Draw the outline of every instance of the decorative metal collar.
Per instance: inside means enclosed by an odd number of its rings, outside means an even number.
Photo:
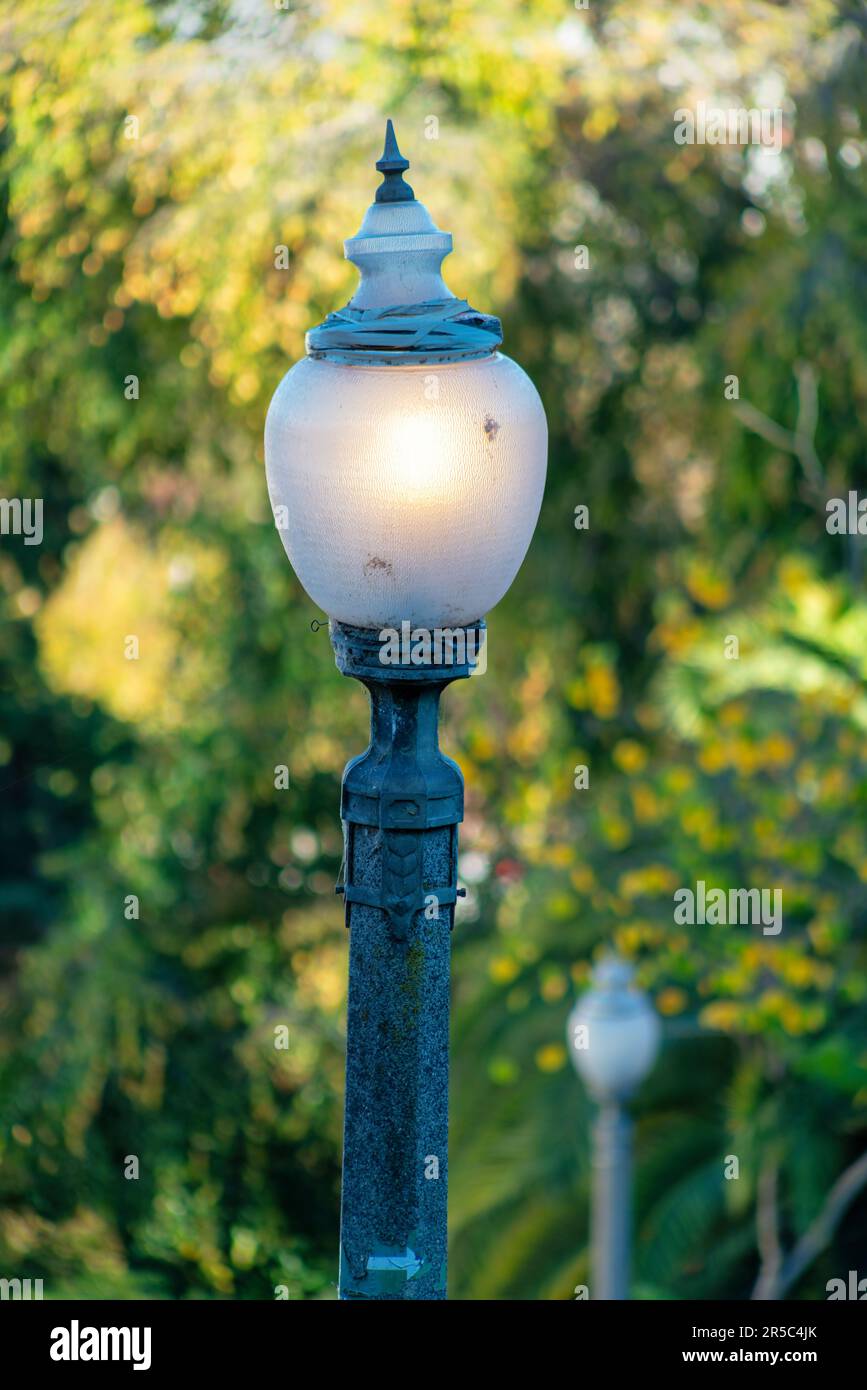
[[[362,628],[330,619],[329,630],[337,667],[345,675],[354,677],[366,684],[401,685],[407,683],[445,686],[455,680],[473,676],[486,640],[487,630],[484,618],[459,627],[434,629],[440,640],[431,643],[430,658],[421,665],[416,661],[412,649],[413,626],[408,621],[402,625],[399,662],[383,661],[385,635],[392,628]]]
[[[417,364],[483,357],[495,351],[502,341],[502,327],[498,318],[473,309],[466,300],[449,299],[409,305],[397,305],[384,308],[354,309],[349,305],[329,315],[323,323],[308,332],[306,339],[307,352],[312,357],[362,364],[397,365],[403,363]]]

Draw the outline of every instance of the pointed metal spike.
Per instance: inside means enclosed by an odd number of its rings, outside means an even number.
[[[383,181],[376,192],[375,199],[376,203],[390,203],[414,200],[414,193],[411,187],[403,181],[402,173],[410,167],[409,162],[401,154],[397,144],[392,119],[387,119],[383,155],[376,163],[377,170],[383,174]]]
[[[398,146],[392,120],[387,119],[383,154],[376,164],[376,169],[383,173],[392,172],[401,172],[410,167],[409,162],[402,156]]]

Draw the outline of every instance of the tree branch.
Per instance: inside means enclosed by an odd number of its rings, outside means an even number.
[[[819,1213],[796,1243],[792,1251],[783,1261],[774,1278],[766,1278],[764,1264],[752,1296],[753,1300],[780,1299],[827,1246],[843,1216],[855,1198],[867,1184],[867,1151],[843,1172],[829,1192]]]
[[[753,1300],[762,1300],[774,1296],[768,1290],[773,1290],[779,1277],[783,1256],[779,1235],[777,1199],[779,1169],[776,1161],[771,1160],[764,1165],[759,1175],[757,1196],[756,1215],[757,1243],[761,1261],[759,1276],[752,1296]]]
[[[735,413],[745,426],[774,446],[795,456],[801,465],[810,491],[819,505],[825,505],[823,469],[815,449],[815,435],[818,419],[818,382],[815,370],[810,363],[798,360],[794,366],[798,395],[798,414],[795,429],[790,431],[759,410],[747,400],[734,401]]]

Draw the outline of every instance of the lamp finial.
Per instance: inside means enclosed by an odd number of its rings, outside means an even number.
[[[375,201],[379,203],[389,203],[415,200],[413,189],[402,179],[403,172],[410,167],[409,162],[401,154],[397,144],[392,120],[388,118],[386,126],[384,149],[381,157],[376,163],[377,170],[383,174],[383,183],[376,189]]]

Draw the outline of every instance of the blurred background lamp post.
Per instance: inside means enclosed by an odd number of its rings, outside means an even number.
[[[616,956],[607,956],[595,968],[590,989],[578,1000],[567,1022],[573,1064],[599,1107],[593,1126],[593,1162],[591,1298],[597,1300],[628,1300],[629,1294],[631,1202],[631,1122],[625,1107],[626,1100],[652,1070],[659,1050],[660,1021],[645,993],[634,988],[632,966]]]
[[[457,895],[457,827],[463,816],[463,780],[458,766],[437,749],[438,701],[444,686],[479,669],[486,614],[509,588],[526,552],[539,514],[546,470],[547,428],[539,395],[521,368],[499,352],[501,323],[449,293],[439,269],[452,244],[402,177],[407,168],[388,121],[384,152],[376,166],[383,178],[358,234],[345,243],[345,253],[362,274],[351,302],[307,334],[307,355],[282,379],[269,408],[264,440],[270,501],[287,555],[310,598],[328,613],[337,668],[365,684],[371,699],[371,746],[346,766],[342,788],[346,921],[351,930],[339,1288],[344,1299],[433,1299],[446,1297],[449,993],[450,937]]]

